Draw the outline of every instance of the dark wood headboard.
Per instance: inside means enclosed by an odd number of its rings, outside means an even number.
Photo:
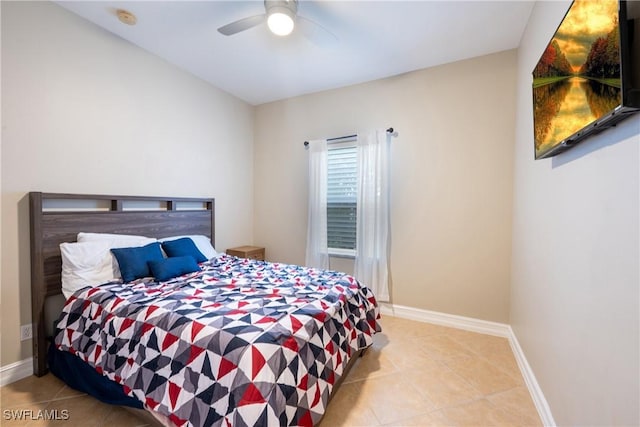
[[[91,195],[30,192],[31,289],[33,333],[33,357],[34,375],[41,376],[47,372],[46,360],[47,342],[45,323],[45,303],[47,298],[61,293],[61,270],[62,264],[59,245],[64,242],[75,242],[78,232],[110,233],[147,236],[159,238],[177,235],[191,235],[196,234],[209,236],[215,247],[215,201],[211,198],[186,198]],[[91,204],[90,208],[78,207],[84,203]]]

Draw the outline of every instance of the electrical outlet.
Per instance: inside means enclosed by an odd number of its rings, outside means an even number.
[[[28,324],[26,325],[22,325],[20,329],[20,337],[21,341],[32,339],[33,335],[33,331],[32,324]]]

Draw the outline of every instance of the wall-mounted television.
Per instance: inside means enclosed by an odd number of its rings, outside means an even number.
[[[533,71],[533,97],[535,158],[539,159],[553,156],[572,147],[584,139],[631,117],[640,110],[640,1],[598,0],[574,0],[564,17]],[[632,120],[640,120],[640,115]]]

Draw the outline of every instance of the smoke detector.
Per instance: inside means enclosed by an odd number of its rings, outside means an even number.
[[[116,14],[119,20],[123,23],[129,25],[135,25],[137,21],[137,20],[136,16],[132,13],[126,10],[122,9],[116,9]]]

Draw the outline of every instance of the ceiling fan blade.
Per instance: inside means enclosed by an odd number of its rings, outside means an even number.
[[[330,47],[338,43],[338,37],[334,34],[319,24],[315,22],[298,15],[297,18],[297,23],[300,30],[305,36],[315,44],[324,47]]]
[[[218,32],[226,36],[229,36],[246,30],[256,26],[266,21],[266,14],[261,14],[241,19],[226,25],[218,28]]]

